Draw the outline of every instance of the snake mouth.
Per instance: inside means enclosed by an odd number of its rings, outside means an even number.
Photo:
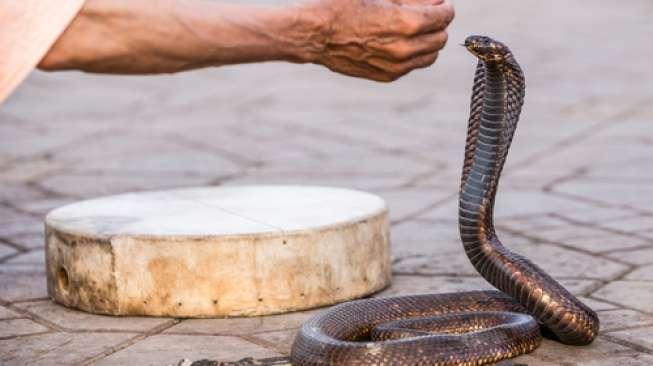
[[[464,45],[463,45],[470,53],[479,58],[483,58],[483,55],[482,55],[475,51],[472,47]]]
[[[460,45],[465,48],[476,57],[481,58],[482,56],[473,48],[472,44],[465,42],[466,43],[461,43]]]

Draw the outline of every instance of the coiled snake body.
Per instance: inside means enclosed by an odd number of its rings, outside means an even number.
[[[590,344],[599,332],[598,316],[542,270],[527,259],[508,250],[499,240],[493,227],[492,213],[498,182],[519,117],[524,95],[525,85],[522,71],[509,49],[501,43],[484,36],[469,36],[464,46],[479,59],[474,81],[459,201],[459,227],[464,249],[472,264],[485,279],[501,291],[476,291],[447,294],[431,294],[360,300],[339,305],[315,316],[303,325],[296,338],[291,351],[291,360],[295,366],[306,365],[482,365],[532,351],[541,341],[540,326],[546,328],[561,342],[574,345]]]

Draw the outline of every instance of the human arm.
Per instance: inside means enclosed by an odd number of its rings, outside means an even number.
[[[284,61],[321,64],[336,72],[381,81],[393,80],[414,69],[431,65],[446,42],[446,27],[453,17],[453,8],[440,0],[412,0],[412,3],[384,0],[322,0],[287,6],[264,6],[233,4],[202,0],[87,0],[81,11],[42,60],[38,67],[45,70],[59,70],[76,69],[91,72],[131,74],[175,72],[203,67],[266,61]]]

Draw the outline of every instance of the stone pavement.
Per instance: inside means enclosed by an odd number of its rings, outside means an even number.
[[[268,358],[287,355],[295,331],[314,311],[258,318],[187,320],[182,319],[102,317],[66,309],[49,302],[45,290],[42,220],[47,210],[76,200],[120,192],[188,186],[285,183],[317,184],[362,189],[381,195],[390,204],[395,277],[393,285],[378,296],[486,288],[463,254],[456,229],[456,200],[474,61],[458,44],[469,33],[484,33],[508,42],[524,68],[528,83],[526,105],[498,196],[496,222],[504,243],[534,260],[600,313],[603,333],[590,347],[570,347],[547,341],[532,354],[515,359],[515,365],[653,365],[653,123],[652,21],[653,5],[649,0],[546,2],[460,0],[448,47],[435,67],[416,72],[393,84],[380,84],[337,76],[317,66],[270,63],[199,71],[172,76],[136,77],[34,73],[0,110],[0,362],[9,365],[124,365],[165,365],[187,359],[237,360],[245,357]]]

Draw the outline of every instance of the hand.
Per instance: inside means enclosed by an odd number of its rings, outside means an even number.
[[[309,47],[312,51],[309,61],[323,65],[336,72],[348,75],[386,82],[395,80],[415,69],[426,67],[434,63],[438,56],[438,52],[445,46],[447,39],[446,28],[454,16],[453,6],[442,0],[322,0],[311,5],[311,10],[319,17],[323,19],[321,31],[310,38]]]

